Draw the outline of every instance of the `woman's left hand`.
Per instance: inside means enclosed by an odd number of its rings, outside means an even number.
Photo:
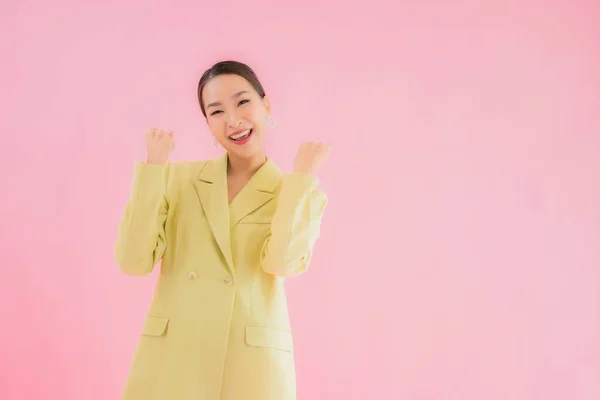
[[[296,172],[312,174],[317,168],[323,162],[330,152],[330,148],[326,144],[318,142],[306,142],[301,145],[297,153],[294,165]]]

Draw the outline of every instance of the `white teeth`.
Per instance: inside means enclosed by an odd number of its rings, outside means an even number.
[[[246,130],[237,135],[230,136],[230,138],[234,140],[238,140],[245,137],[249,135],[251,130]]]

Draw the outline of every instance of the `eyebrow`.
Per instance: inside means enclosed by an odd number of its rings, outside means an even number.
[[[223,104],[221,103],[217,101],[218,102],[213,102],[207,105],[206,108],[207,109],[211,107],[220,106]],[[242,95],[242,94],[246,94],[249,93],[248,91],[244,90],[239,92],[238,92],[232,96],[232,98],[236,98]]]

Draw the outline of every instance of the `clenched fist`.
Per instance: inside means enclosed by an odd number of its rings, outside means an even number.
[[[147,164],[162,165],[167,162],[173,149],[175,144],[173,136],[173,131],[169,131],[154,128],[145,134],[145,140],[147,148]]]
[[[306,142],[301,145],[297,153],[294,164],[295,172],[298,172],[312,174],[328,155],[330,150],[328,146],[322,143],[314,142]]]

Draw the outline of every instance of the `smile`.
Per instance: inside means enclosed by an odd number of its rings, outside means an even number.
[[[240,144],[245,144],[251,138],[253,133],[253,129],[247,129],[233,134],[228,137],[228,138],[237,144],[242,145]]]

